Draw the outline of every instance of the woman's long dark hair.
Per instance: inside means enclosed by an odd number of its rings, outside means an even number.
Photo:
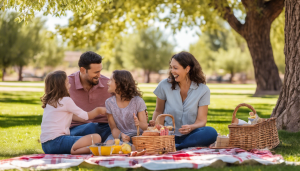
[[[67,78],[67,76],[65,72],[63,71],[55,71],[53,72],[48,74],[45,80],[45,93],[41,98],[42,104],[43,102],[42,108],[45,108],[47,104],[48,104],[56,108],[57,108],[57,104],[61,106],[61,104],[59,104],[59,99],[63,98],[64,97],[69,97],[70,95],[66,87],[65,82]]]
[[[129,101],[136,96],[142,97],[142,93],[139,90],[137,86],[137,84],[133,78],[130,72],[125,70],[116,70],[114,71],[113,72],[113,77],[115,81],[116,85],[116,89],[115,91],[116,93],[121,95],[121,99],[127,101]]]
[[[199,63],[191,53],[187,52],[181,52],[172,56],[172,57],[170,61],[170,64],[172,59],[175,59],[184,69],[188,66],[190,66],[190,70],[188,74],[189,79],[194,82],[198,85],[201,83],[206,84],[206,81],[205,76]],[[178,84],[175,80],[175,79],[170,70],[168,80],[172,85],[172,90],[174,90],[176,86],[176,84]]]

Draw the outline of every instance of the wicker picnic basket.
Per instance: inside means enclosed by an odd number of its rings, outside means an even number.
[[[139,136],[139,130],[136,137],[132,137],[133,146],[134,145],[137,150],[144,150],[148,151],[145,153],[150,154],[155,154],[167,152],[174,152],[176,151],[175,142],[175,135],[157,136]],[[156,123],[157,125],[162,118],[164,120],[165,117],[168,116],[172,118],[174,130],[175,130],[175,124],[174,117],[170,114],[160,114],[156,119]]]
[[[279,143],[279,139],[277,130],[276,125],[276,118],[270,118],[254,125],[247,125],[241,126],[232,124],[228,126],[229,130],[229,146],[231,147],[235,147],[240,148],[245,150],[256,149],[261,149],[266,148],[271,149],[276,147]],[[235,109],[233,113],[232,123],[233,123],[236,117],[237,112],[240,107],[245,106],[252,110],[256,115],[256,112],[254,108],[250,105],[245,103],[240,103]]]

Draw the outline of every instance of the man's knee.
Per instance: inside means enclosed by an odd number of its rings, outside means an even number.
[[[97,133],[96,124],[94,123],[88,123],[86,124],[85,125],[83,129],[82,128],[82,133],[86,135],[88,134],[92,134]]]

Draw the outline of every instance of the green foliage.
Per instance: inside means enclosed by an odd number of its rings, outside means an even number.
[[[19,22],[23,20],[28,21],[34,17],[34,11],[43,11],[45,15],[51,14],[55,16],[65,15],[66,11],[71,11],[75,14],[69,21],[69,26],[64,28],[59,28],[59,33],[62,34],[65,40],[71,40],[70,44],[77,46],[85,47],[95,45],[101,41],[103,49],[112,49],[114,43],[119,37],[121,33],[127,33],[128,29],[141,29],[151,25],[151,23],[155,20],[163,22],[166,26],[170,26],[173,30],[175,32],[185,27],[199,26],[204,30],[211,28],[218,27],[218,25],[213,21],[224,12],[217,10],[213,10],[216,8],[212,4],[213,0],[209,1],[197,0],[192,1],[164,0],[154,0],[150,1],[146,0],[86,0],[80,1],[62,0],[50,0],[52,1],[38,0],[26,1],[22,3],[18,0],[13,0],[9,1],[3,1],[1,10],[12,8],[22,13],[17,19]],[[240,1],[229,1],[228,4],[232,9],[244,12],[244,9]]]
[[[212,74],[217,72],[221,69],[228,73],[229,73],[233,76],[237,72],[246,72],[252,70],[251,57],[246,46],[245,40],[231,29],[225,29],[225,24],[223,20],[219,20],[218,25],[219,23],[219,27],[224,29],[215,29],[207,31],[200,35],[199,41],[194,44],[190,45],[190,52],[197,58],[205,72]]]
[[[43,47],[43,48],[41,52],[35,56],[32,62],[32,65],[36,68],[41,68],[45,66],[54,67],[58,65],[63,61],[64,55],[64,49],[63,47],[57,39],[56,37],[49,39],[46,34],[46,37],[45,35],[42,43]],[[47,33],[47,31],[45,31],[43,32]]]
[[[19,33],[21,28],[21,23],[18,23],[14,22],[14,18],[18,17],[17,16],[17,13],[11,13],[1,12],[0,15],[0,63],[0,68],[5,69],[12,65],[14,61],[14,53],[13,48],[18,39],[18,34],[16,33]]]
[[[41,18],[35,18],[27,24],[23,22],[18,23],[14,21],[14,20],[18,14],[14,12],[0,12],[0,40],[1,38],[0,47],[0,67],[4,70],[11,66],[19,66],[19,79],[21,82],[22,67],[27,65],[32,64],[36,67],[55,66],[59,64],[62,60],[64,56],[64,50],[59,45],[56,39],[51,39],[51,34],[45,30],[44,25],[45,21],[41,20]]]
[[[43,47],[41,41],[42,41],[42,37],[41,30],[42,30],[44,26],[44,22],[43,20],[42,22],[40,18],[35,18],[35,20],[34,21],[27,24],[24,24],[20,25],[20,30],[21,31],[13,33],[17,35],[17,36],[15,44],[11,47],[13,59],[14,59],[13,64],[22,67],[28,65],[32,60],[34,56],[38,54],[42,49]]]
[[[115,49],[115,56],[111,62],[111,69],[116,69],[125,68],[130,70],[138,68],[143,69],[147,78],[147,82],[149,82],[149,76],[150,72],[157,72],[162,69],[168,69],[168,63],[173,53],[174,45],[170,43],[167,39],[168,37],[162,32],[158,30],[153,28],[149,28],[123,37],[121,41],[118,42]]]
[[[276,19],[272,24],[271,32],[270,36],[271,38],[271,42],[273,50],[274,58],[277,66],[280,73],[284,74],[285,72],[285,63],[284,46],[285,42],[284,37],[285,16],[285,12],[283,11]]]

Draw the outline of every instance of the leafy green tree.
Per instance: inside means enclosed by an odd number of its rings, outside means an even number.
[[[235,73],[245,71],[248,69],[251,64],[249,56],[249,53],[243,52],[238,48],[230,48],[229,50],[219,49],[218,52],[214,52],[216,58],[216,62],[217,68],[222,69],[231,75],[230,77],[230,81],[231,83],[235,74]]]
[[[14,60],[13,56],[14,52],[13,53],[13,48],[16,42],[17,42],[18,34],[17,34],[20,30],[22,23],[13,22],[15,21],[13,20],[17,17],[17,13],[13,13],[1,12],[0,15],[0,62],[0,66],[2,70],[2,81],[4,81],[4,78],[6,73],[6,69],[14,64]]]
[[[45,21],[41,20],[41,18],[34,18],[32,22],[26,24],[23,22],[19,23],[14,21],[18,14],[14,12],[10,12],[6,13],[1,13],[0,26],[0,66],[2,69],[2,81],[4,81],[5,72],[8,67],[14,66],[18,66],[19,70],[19,81],[22,81],[22,75],[23,67],[33,63],[33,65],[42,67],[43,66],[55,66],[59,64],[62,60],[64,56],[64,52],[62,47],[59,47],[56,40],[51,40],[47,33],[50,33],[44,29],[44,25]]]
[[[129,69],[140,68],[144,70],[144,74],[146,79],[145,82],[148,83],[150,82],[150,72],[158,72],[159,70],[168,68],[168,64],[173,52],[174,45],[168,42],[166,34],[165,36],[163,32],[152,28],[148,28],[150,29],[143,30],[137,33],[131,34],[123,39],[121,47],[121,54],[122,58],[115,58],[118,59],[122,59],[122,65]]]
[[[25,24],[22,25],[20,30],[17,34],[17,40],[13,47],[12,48],[13,52],[14,60],[13,64],[18,66],[19,70],[19,81],[22,81],[23,79],[22,75],[23,67],[28,65],[33,59],[35,55],[36,55],[41,51],[43,47],[42,40],[42,30],[44,25],[44,21],[40,21],[42,20],[40,18],[36,18],[34,21],[29,23],[25,25]]]
[[[285,64],[284,45],[284,41],[285,43],[284,36],[284,24],[285,18],[284,13],[281,13],[279,17],[273,22],[271,32],[271,42],[274,54],[275,61],[277,66],[278,66],[279,72],[284,74],[285,72]]]
[[[230,81],[231,83],[233,77],[235,73],[240,72],[245,72],[252,68],[248,67],[251,65],[249,52],[245,49],[246,43],[239,35],[234,35],[236,34],[232,29],[223,27],[223,29],[216,29],[206,31],[199,36],[199,41],[194,44],[190,45],[190,52],[195,55],[195,56],[199,61],[204,70],[207,72],[215,73],[221,69],[227,73],[231,73]],[[224,22],[220,21],[219,23],[221,28],[221,25],[224,25]]]
[[[3,1],[0,6],[2,10],[12,8],[18,9],[23,14],[17,19],[28,21],[34,14],[34,10],[43,11],[45,15],[50,14],[57,16],[64,15],[67,10],[74,12],[74,16],[69,21],[69,26],[65,28],[60,29],[60,33],[67,39],[77,46],[87,46],[95,44],[99,42],[108,42],[101,45],[108,49],[113,46],[115,41],[120,33],[128,31],[129,28],[139,29],[148,26],[154,20],[158,20],[164,22],[175,31],[187,26],[200,26],[203,31],[217,26],[216,21],[217,18],[224,18],[234,30],[246,40],[253,61],[256,83],[257,83],[256,94],[267,94],[279,91],[282,85],[274,59],[270,38],[270,31],[272,22],[276,19],[283,9],[284,4],[284,0],[205,0],[195,0],[191,1],[183,0],[104,0],[67,1],[57,0],[40,0],[26,1],[22,3],[17,0],[11,0],[9,1]],[[234,15],[234,12],[239,13],[239,15]]]
[[[41,42],[43,46],[41,51],[36,55],[34,57],[31,64],[32,65],[36,68],[42,68],[46,66],[52,67],[56,67],[57,66],[62,62],[65,56],[64,53],[65,51],[63,45],[58,41],[56,37],[50,38],[48,37],[51,36],[46,34],[49,32],[44,30],[43,33],[43,37],[42,42]]]

